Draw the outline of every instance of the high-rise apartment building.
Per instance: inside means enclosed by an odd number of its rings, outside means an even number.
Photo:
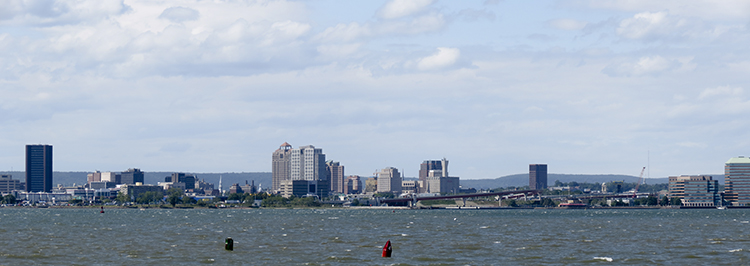
[[[320,148],[316,148],[312,145],[307,145],[291,150],[291,180],[299,180],[316,181],[327,180],[327,173],[325,163],[325,155]]]
[[[530,189],[534,190],[547,189],[547,164],[529,164],[529,185]]]
[[[345,188],[344,171],[344,166],[337,162],[332,161],[328,161],[326,164],[327,171],[329,176],[328,177],[330,181],[330,191],[336,193],[344,193]]]
[[[739,156],[728,160],[725,164],[725,190],[724,197],[728,204],[732,206],[750,206],[750,158]]]
[[[53,160],[52,153],[52,145],[26,145],[26,192],[52,192],[53,172],[52,164]]]
[[[683,206],[698,207],[706,207],[721,206],[721,197],[719,193],[718,184],[718,180],[713,180],[711,176],[705,175],[699,176],[669,176],[669,196],[680,198]]]
[[[131,168],[126,171],[120,174],[120,178],[121,184],[135,184],[139,183],[143,184],[144,182],[144,172],[143,172],[139,169],[135,168]]]
[[[280,191],[280,181],[291,180],[291,153],[292,147],[289,143],[285,142],[273,153],[272,158],[272,191],[276,192]]]
[[[392,167],[388,167],[383,169],[377,173],[377,192],[390,192],[398,196],[401,192],[402,179],[398,169]]]

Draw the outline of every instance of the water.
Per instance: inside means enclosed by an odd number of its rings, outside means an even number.
[[[348,264],[369,265],[577,265],[583,264],[732,265],[750,265],[750,210],[422,210],[280,209],[145,209],[109,209],[102,215],[98,209],[54,209],[2,208],[0,212],[0,265],[67,264],[71,265],[202,264],[229,265],[336,265]],[[393,245],[393,258],[381,258],[382,245],[390,239]],[[235,239],[234,251],[223,250],[226,236]]]

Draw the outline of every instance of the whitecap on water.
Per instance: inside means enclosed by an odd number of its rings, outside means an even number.
[[[736,252],[743,251],[743,249],[732,249],[734,250],[729,250],[729,252]]]
[[[609,262],[612,262],[613,260],[612,258],[608,257],[594,257],[593,259],[597,260],[601,260]]]

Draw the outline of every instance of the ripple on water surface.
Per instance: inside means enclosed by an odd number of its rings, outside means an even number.
[[[422,210],[324,209],[320,210],[304,209],[242,209],[148,209],[144,210],[112,209],[103,214],[91,209],[27,209],[5,208],[0,210],[2,217],[0,261],[8,265],[73,263],[82,264],[253,264],[257,265],[308,264],[338,265],[365,264],[494,265],[514,263],[525,264],[580,264],[609,262],[619,264],[679,264],[684,265],[707,264],[746,265],[750,259],[746,246],[750,239],[749,215],[743,210]],[[393,258],[380,258],[382,245],[390,239],[393,246]],[[223,246],[226,236],[235,239],[234,251],[225,251]]]

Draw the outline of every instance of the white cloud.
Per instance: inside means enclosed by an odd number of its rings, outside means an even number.
[[[456,48],[438,47],[438,52],[432,55],[420,59],[417,66],[419,70],[431,70],[440,69],[452,65],[456,62],[460,55],[460,50]]]
[[[164,10],[159,17],[160,18],[167,19],[171,21],[179,23],[186,21],[193,21],[198,19],[200,14],[197,10],[185,7],[171,7]]]
[[[729,96],[738,96],[742,94],[743,93],[743,89],[739,87],[719,86],[721,87],[709,88],[703,90],[700,94],[698,98],[700,99],[704,99],[722,95]]]
[[[584,21],[581,21],[573,19],[555,19],[547,22],[550,26],[557,29],[566,30],[579,30],[584,28],[588,23]]]
[[[424,9],[433,3],[433,0],[391,0],[382,7],[379,13],[382,18],[388,19],[392,19],[399,18],[411,15],[420,11]]]
[[[667,71],[679,68],[682,64],[677,60],[665,58],[657,55],[658,56],[647,56],[641,57],[636,61],[630,61],[615,63],[609,65],[603,69],[603,72],[611,76],[631,76],[654,75]]]
[[[714,20],[734,20],[745,21],[750,18],[750,12],[746,12],[750,9],[750,2],[743,0],[726,0],[722,1],[704,0],[664,0],[660,1],[642,0],[586,0],[578,2],[593,8],[600,9],[606,9],[633,12],[641,12],[645,10],[653,11],[656,10],[669,10],[671,13],[682,16],[698,17],[703,19]]]
[[[637,13],[634,17],[622,20],[616,31],[621,36],[631,39],[639,39],[647,37],[669,34],[674,28],[672,24],[668,21],[666,12],[657,12],[653,13],[649,12]]]

